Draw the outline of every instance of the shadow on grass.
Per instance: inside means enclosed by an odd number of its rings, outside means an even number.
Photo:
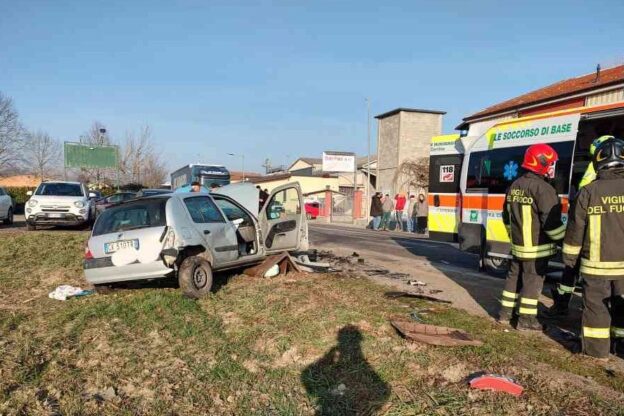
[[[327,352],[323,357],[305,369],[301,375],[301,379],[309,396],[317,400],[316,415],[365,415],[376,414],[389,398],[391,390],[389,385],[383,381],[364,357],[361,347],[362,335],[358,328],[354,326],[344,326],[338,333],[338,344]]]

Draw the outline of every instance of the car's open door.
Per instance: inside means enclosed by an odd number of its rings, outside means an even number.
[[[267,253],[289,250],[306,250],[308,247],[307,224],[302,193],[298,183],[291,183],[277,187],[271,192],[269,197],[259,214],[259,220],[262,233],[263,244]]]

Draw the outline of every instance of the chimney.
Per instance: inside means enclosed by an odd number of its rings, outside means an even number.
[[[599,80],[601,69],[601,65],[599,64],[597,64],[596,71],[596,76],[593,82],[595,83]]]

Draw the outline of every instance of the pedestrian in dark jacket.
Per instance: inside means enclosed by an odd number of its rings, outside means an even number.
[[[370,214],[373,219],[373,229],[378,231],[383,213],[381,197],[381,193],[377,192],[372,198],[371,203]]]

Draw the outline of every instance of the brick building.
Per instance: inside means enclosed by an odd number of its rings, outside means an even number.
[[[431,138],[441,134],[444,111],[404,108],[398,108],[376,116],[378,123],[377,152],[377,190],[393,194],[402,191],[408,191],[408,189],[398,189],[403,186],[397,180],[397,171],[403,162],[410,161],[416,161],[423,158],[428,158]]]

